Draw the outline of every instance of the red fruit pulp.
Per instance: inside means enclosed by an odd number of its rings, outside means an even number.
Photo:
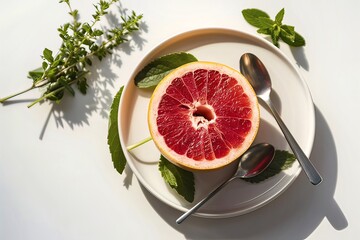
[[[252,114],[251,101],[236,79],[220,72],[216,70],[199,69],[185,73],[180,77],[174,79],[168,87],[165,94],[161,98],[158,108],[158,115],[156,120],[159,132],[164,138],[166,145],[177,153],[188,157],[195,160],[212,160],[226,156],[231,149],[240,147],[252,126],[251,118]]]

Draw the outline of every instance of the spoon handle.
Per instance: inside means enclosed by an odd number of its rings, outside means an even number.
[[[232,177],[223,183],[211,192],[204,198],[195,205],[181,216],[176,220],[177,225],[178,224],[182,223],[185,219],[193,213],[197,211],[200,207],[210,199],[223,188],[223,187],[236,178],[234,175],[233,177]]]
[[[310,181],[313,185],[318,185],[322,180],[322,178],[309,159],[305,154],[282,120],[277,111],[273,105],[270,99],[262,99],[266,102],[270,109],[273,115],[284,135],[289,145],[300,164]]]

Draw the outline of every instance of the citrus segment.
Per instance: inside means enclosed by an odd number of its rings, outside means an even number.
[[[161,152],[170,162],[189,169],[215,169],[231,163],[246,151],[252,143],[257,133],[259,124],[259,111],[257,98],[250,84],[239,72],[224,65],[216,63],[202,62],[194,62],[182,66],[174,70],[161,81],[156,88],[150,100],[148,115],[149,130],[154,141]]]

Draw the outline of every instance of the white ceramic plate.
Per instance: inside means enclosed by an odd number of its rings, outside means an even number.
[[[153,59],[162,55],[179,51],[185,51],[191,53],[200,60],[223,63],[235,69],[239,69],[239,57],[246,52],[251,52],[258,56],[266,66],[272,79],[274,92],[272,98],[284,121],[305,152],[309,156],[313,144],[315,128],[315,117],[312,99],[306,84],[295,67],[281,51],[264,39],[240,31],[215,28],[217,29],[201,29],[183,33],[169,39],[159,45],[148,54],[138,66],[125,88],[121,99],[119,111],[119,130],[120,138],[123,148],[138,141],[150,136],[147,124],[147,109],[152,90],[140,89],[135,87],[133,79],[137,72]],[[256,184],[251,184],[241,180],[233,181],[220,193],[199,209],[195,215],[205,217],[229,217],[244,214],[254,210],[266,204],[278,196],[294,181],[301,171],[299,165],[296,161],[291,168],[263,182]],[[152,194],[165,203],[181,211],[185,211],[228,177],[236,166],[232,165],[220,170],[195,174],[195,182],[196,190],[194,203],[188,203],[166,184],[162,178],[158,169],[158,162],[160,153],[151,141],[129,153],[124,149],[125,156],[131,169],[139,180]],[[265,108],[261,107],[261,122],[259,131],[255,142],[268,142],[272,144],[278,149],[290,150],[274,119]]]

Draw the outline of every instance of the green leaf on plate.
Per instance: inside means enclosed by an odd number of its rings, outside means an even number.
[[[256,176],[251,178],[245,179],[243,180],[253,183],[258,183],[267,179],[279,173],[283,170],[290,168],[295,160],[296,160],[295,156],[291,153],[287,151],[283,150],[275,150],[275,155],[273,160],[270,164],[267,169],[266,169],[260,174]]]
[[[188,171],[185,170],[175,165],[168,161],[165,157],[161,155],[159,165],[159,172],[160,170],[162,176],[166,183],[168,183],[170,187],[176,190],[178,194],[182,196],[189,202],[193,202],[194,198],[195,190],[194,176],[192,172]]]
[[[118,132],[118,113],[120,98],[124,87],[122,86],[118,92],[115,96],[113,102],[111,106],[109,119],[108,134],[107,140],[113,163],[115,169],[121,174],[122,174],[126,164],[126,159],[122,149]]]
[[[179,53],[174,53],[160,57],[151,62],[142,69],[135,77],[135,85],[140,88],[146,88],[156,86],[170,71],[187,63],[193,62],[198,60],[194,56],[188,53],[182,52],[177,52]]]

